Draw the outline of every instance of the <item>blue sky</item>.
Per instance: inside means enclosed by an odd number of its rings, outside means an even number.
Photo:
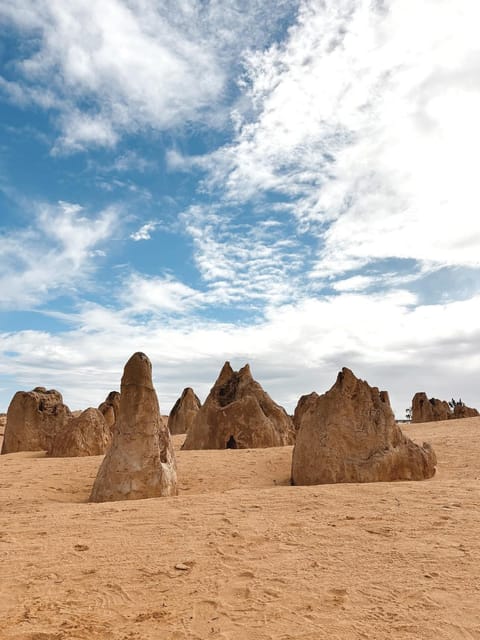
[[[118,388],[124,362],[137,349],[149,354],[162,410],[167,413],[185,386],[192,386],[203,400],[226,359],[237,368],[250,361],[253,374],[276,401],[292,412],[300,394],[329,389],[342,365],[388,392],[399,418],[417,390],[440,398],[460,397],[470,405],[480,407],[480,217],[478,213],[478,150],[480,146],[480,46],[477,35],[480,10],[473,0],[198,1],[110,0],[2,0],[0,12],[0,408],[5,411],[15,390],[42,386],[58,388],[72,409],[98,404],[110,390]]]

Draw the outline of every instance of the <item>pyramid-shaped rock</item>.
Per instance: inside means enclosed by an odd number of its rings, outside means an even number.
[[[187,433],[193,422],[197,413],[201,407],[201,403],[199,399],[195,394],[192,388],[188,387],[183,390],[183,391],[180,397],[176,402],[171,411],[168,420],[168,426],[171,434],[180,434]]]
[[[183,449],[211,449],[271,447],[293,444],[295,436],[292,421],[283,408],[276,404],[253,378],[247,364],[236,373],[227,361],[204,403],[198,412],[186,438]]]
[[[57,432],[46,454],[52,457],[69,457],[101,455],[105,453],[111,441],[111,431],[102,414],[98,409],[92,408],[88,408],[78,416],[70,418],[64,427]]]
[[[93,502],[148,498],[152,497],[177,495],[176,462],[170,434],[161,418],[159,404],[152,380],[152,366],[147,356],[142,353],[135,353],[126,364],[121,383],[121,392],[119,412],[110,447],[101,465],[94,483],[90,499]]]
[[[343,368],[332,388],[323,395],[311,394],[310,399],[303,402],[303,408],[292,459],[292,484],[303,485],[344,482],[365,482],[403,480],[419,480],[431,477],[435,474],[436,457],[430,445],[424,443],[422,447],[414,443],[402,433],[395,420],[387,393],[371,387],[364,381],[357,379],[349,369]]]
[[[48,450],[56,433],[63,428],[72,415],[69,409],[63,402],[62,394],[55,390],[47,390],[43,387],[37,387],[30,392],[21,391],[17,392],[12,399],[8,408],[4,439],[1,453],[5,454],[24,451]]]
[[[120,393],[116,391],[111,391],[108,395],[104,402],[101,403],[98,407],[98,409],[103,415],[107,424],[112,431],[113,429],[119,412],[120,402]]]

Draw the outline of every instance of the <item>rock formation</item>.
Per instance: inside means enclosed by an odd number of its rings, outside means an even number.
[[[425,443],[421,447],[403,435],[395,420],[387,393],[371,387],[364,381],[357,379],[349,369],[343,368],[332,388],[323,395],[312,394],[303,400],[299,428],[293,453],[292,468],[292,484],[305,485],[344,482],[363,482],[405,480],[419,480],[431,477],[435,474],[436,457],[430,445]]]
[[[111,431],[102,414],[98,409],[92,408],[88,408],[77,417],[71,417],[63,428],[58,430],[46,454],[52,457],[64,457],[91,456],[104,454],[111,442]]]
[[[447,402],[439,400],[435,398],[428,399],[426,393],[422,392],[417,392],[412,399],[412,423],[429,422],[434,421],[447,420],[452,416],[452,412]]]
[[[249,366],[245,365],[240,371],[234,372],[227,361],[221,371],[204,404],[197,413],[193,423],[188,433],[182,449],[214,449],[237,448],[253,448],[279,446],[293,444],[295,435],[292,421],[283,408],[276,404],[252,377]]]
[[[434,398],[428,399],[426,392],[417,392],[412,399],[412,423],[419,423],[435,421],[441,421],[451,419],[456,419],[479,416],[479,412],[475,409],[467,406],[460,401],[454,404],[454,409],[452,410],[448,402]]]
[[[192,388],[188,387],[183,390],[183,391],[180,397],[176,402],[171,411],[168,420],[168,426],[172,435],[175,434],[182,434],[188,432],[194,420],[197,413],[201,407],[201,403],[199,399],[195,394]]]
[[[21,391],[17,392],[12,399],[8,408],[4,439],[1,453],[5,454],[24,451],[48,450],[56,433],[65,426],[72,414],[69,409],[63,402],[62,394],[55,390],[47,390],[43,387],[38,387],[28,392]]]
[[[457,403],[454,408],[453,414],[452,418],[457,419],[472,417],[476,417],[480,415],[477,409],[469,407],[462,403]]]
[[[116,391],[111,391],[108,395],[104,402],[101,403],[98,407],[98,409],[103,415],[107,424],[112,431],[113,429],[118,415],[120,403],[120,393]]]
[[[125,366],[121,384],[121,392],[119,412],[110,447],[101,465],[94,483],[90,499],[93,502],[148,498],[152,497],[173,495],[177,494],[176,471],[176,462],[170,434],[161,419],[159,404],[152,380],[152,366],[147,356],[142,353],[134,353]]]

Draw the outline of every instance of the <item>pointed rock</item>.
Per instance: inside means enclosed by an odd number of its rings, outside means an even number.
[[[195,394],[192,388],[188,387],[183,390],[180,398],[176,402],[171,411],[168,420],[168,426],[171,434],[180,434],[187,433],[190,428],[201,405],[199,398]]]
[[[70,418],[65,426],[57,432],[47,453],[51,457],[67,457],[90,456],[101,455],[105,453],[111,441],[111,431],[102,414],[98,409],[92,408],[88,408],[78,416]]]
[[[301,412],[298,418],[299,424],[292,462],[292,484],[303,485],[344,482],[365,482],[403,480],[419,480],[431,477],[435,474],[436,456],[429,444],[417,445],[404,435],[396,423],[386,392],[381,392],[375,387],[370,387],[367,382],[357,379],[349,369],[343,368],[332,388],[323,395],[312,394],[303,399]]]
[[[55,390],[47,390],[43,387],[37,387],[32,391],[26,392],[20,391],[15,394],[8,408],[4,439],[1,453],[5,454],[24,451],[48,450],[56,433],[63,428],[72,415],[69,409],[63,402],[62,394]]]
[[[283,408],[276,404],[257,382],[253,379],[248,364],[236,373],[227,361],[221,371],[204,404],[197,413],[194,421],[187,435],[183,449],[213,449],[269,447],[293,444],[295,435],[292,421]]]
[[[119,413],[111,444],[99,470],[93,486],[90,501],[97,502],[177,495],[176,464],[170,433],[161,418],[159,404],[152,380],[152,366],[147,356],[142,353],[135,353],[126,364],[122,378]]]

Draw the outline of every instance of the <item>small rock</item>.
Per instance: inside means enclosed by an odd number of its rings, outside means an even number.
[[[191,568],[189,566],[183,563],[177,563],[174,568],[180,571],[187,571]]]

